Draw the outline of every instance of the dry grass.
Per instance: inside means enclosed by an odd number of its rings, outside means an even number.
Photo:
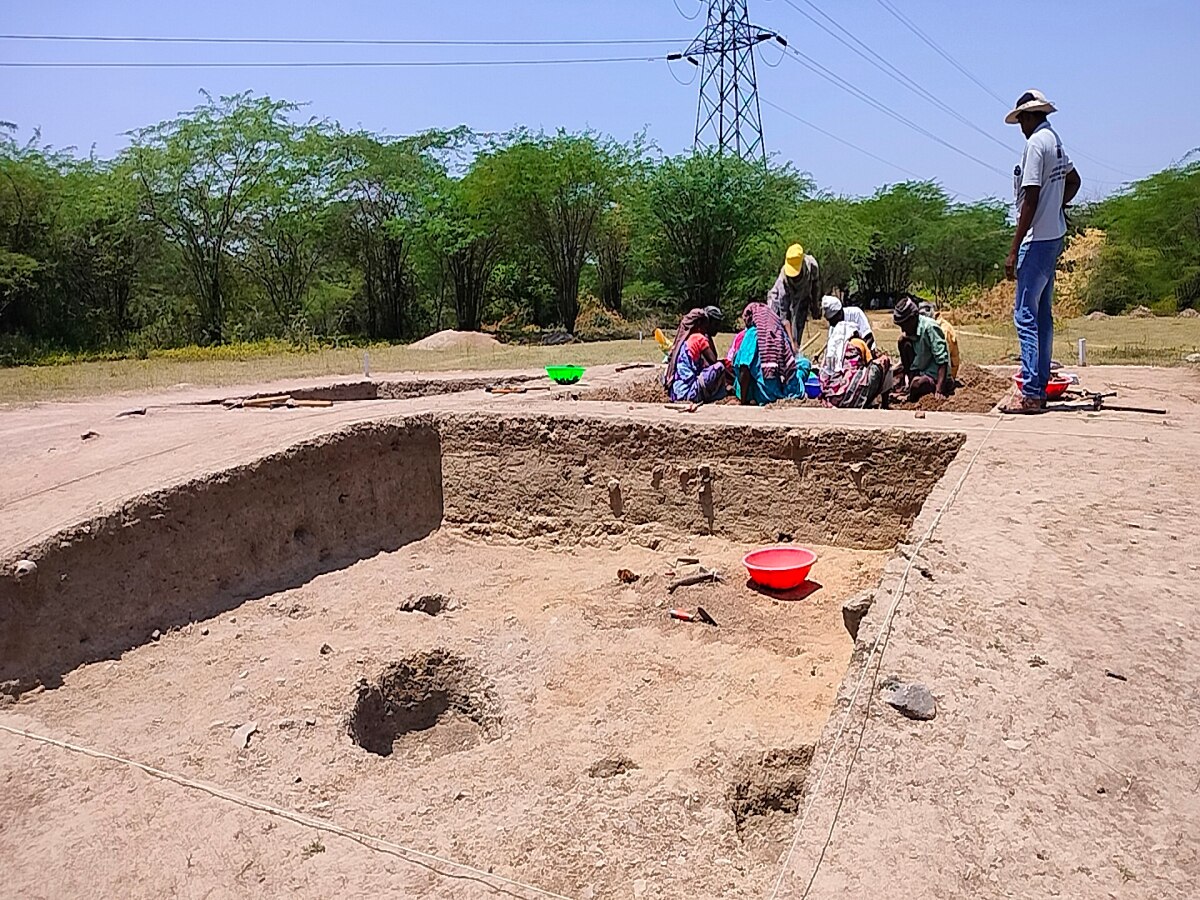
[[[226,350],[220,359],[162,359],[110,361],[39,367],[20,367],[0,370],[0,403],[20,403],[169,388],[181,384],[212,385],[253,384],[288,378],[362,374],[363,351],[359,349],[272,354],[250,353],[240,360]],[[406,346],[377,347],[370,350],[371,371],[375,373],[424,372],[497,369],[530,369],[565,363],[596,365],[627,362],[659,362],[662,354],[650,339],[604,342],[552,347],[505,346],[497,350],[415,351]],[[1087,337],[1090,363],[1178,365],[1188,353],[1200,352],[1200,318],[1136,318],[1119,317],[1095,321],[1072,319],[1058,325],[1058,356],[1065,364],[1074,361],[1077,338]],[[1017,360],[1018,344],[1010,321],[958,326],[964,360],[982,365],[1012,363]],[[887,313],[871,313],[877,337],[884,347],[894,347],[899,333]],[[728,335],[717,340],[721,350],[729,345]],[[809,353],[819,353],[822,343],[818,339]],[[807,335],[815,335],[814,323],[810,323]]]
[[[60,399],[167,388],[182,384],[205,385],[255,384],[279,379],[363,374],[363,349],[329,349],[310,353],[294,352],[267,354],[252,349],[241,358],[224,351],[219,359],[193,358],[159,358],[78,363],[62,365],[0,369],[0,403]],[[506,346],[496,350],[465,350],[423,351],[404,346],[370,348],[370,366],[372,373],[439,372],[459,370],[526,369],[558,364],[596,365],[636,361],[658,362],[662,355],[652,339],[548,347]]]

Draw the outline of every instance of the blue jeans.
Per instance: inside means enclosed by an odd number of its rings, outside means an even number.
[[[1063,246],[1063,238],[1054,240],[1034,241],[1022,245],[1019,251],[1017,267],[1017,283],[1014,320],[1020,345],[1021,373],[1024,385],[1022,392],[1026,398],[1044,399],[1049,379],[1053,346],[1053,323],[1052,302],[1056,265]]]

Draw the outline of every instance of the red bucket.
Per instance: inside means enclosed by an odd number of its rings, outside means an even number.
[[[808,548],[788,546],[778,546],[752,551],[744,557],[743,562],[751,580],[762,586],[776,590],[790,590],[798,587],[806,581],[812,567],[817,560],[817,554]]]
[[[1053,375],[1047,385],[1046,394],[1047,399],[1053,400],[1060,399],[1072,384],[1070,380]],[[1024,383],[1019,373],[1014,376],[1014,381],[1019,389],[1023,389]]]

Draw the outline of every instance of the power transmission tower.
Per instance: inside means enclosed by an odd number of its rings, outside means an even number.
[[[684,59],[701,68],[700,89],[695,135],[695,149],[715,149],[720,153],[733,153],[746,160],[766,160],[766,152],[762,129],[754,50],[758,44],[778,37],[750,23],[747,0],[710,0],[706,27],[683,53],[670,55],[668,59]]]

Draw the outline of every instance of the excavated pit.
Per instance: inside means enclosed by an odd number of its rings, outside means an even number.
[[[439,649],[428,653],[419,653],[390,665],[372,682],[363,681],[356,687],[354,704],[347,720],[347,730],[353,742],[368,752],[385,757],[391,756],[398,745],[423,748],[432,758],[467,749],[482,740],[498,737],[500,722],[499,706],[493,691],[475,666],[447,650]]]
[[[450,527],[476,537],[572,546],[588,541],[622,539],[653,547],[668,535],[712,535],[743,543],[788,541],[880,551],[902,540],[928,494],[964,442],[962,435],[889,430],[660,425],[581,418],[465,414],[371,422],[307,441],[260,460],[129,501],[117,510],[65,530],[2,563],[7,574],[21,557],[37,563],[36,577],[0,579],[0,680],[14,694],[37,682],[52,688],[80,664],[114,657],[165,632],[233,609],[250,599],[275,593]],[[418,611],[436,614],[434,602]]]
[[[141,497],[24,550],[37,573],[0,581],[0,687],[52,733],[66,734],[290,808],[308,810],[379,833],[425,836],[430,844],[566,895],[622,896],[633,879],[654,880],[671,859],[669,897],[764,896],[803,799],[810,762],[852,655],[840,603],[878,584],[890,556],[962,445],[963,436],[900,430],[741,427],[587,418],[567,407],[558,416],[447,414],[381,420],[320,436],[254,462]],[[752,546],[783,539],[812,544],[822,556],[801,600],[768,596],[747,585],[739,561]],[[724,580],[669,590],[683,559],[695,557],[725,573]],[[141,796],[97,785],[98,801],[146,822]],[[673,620],[668,609],[702,606],[718,619],[718,628]],[[388,885],[406,896],[443,896],[445,885],[403,887]],[[213,839],[211,819],[185,809],[200,839]],[[11,803],[14,817],[48,816],[32,801]]]

